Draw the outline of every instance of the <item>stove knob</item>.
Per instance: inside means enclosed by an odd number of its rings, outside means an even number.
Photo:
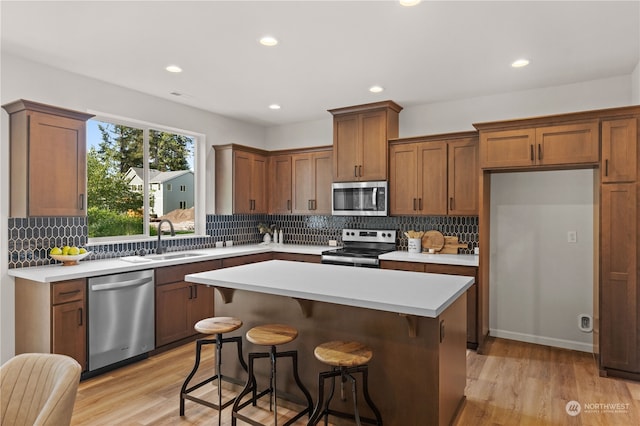
[[[387,236],[386,235],[385,233],[382,233],[382,236],[383,238]]]

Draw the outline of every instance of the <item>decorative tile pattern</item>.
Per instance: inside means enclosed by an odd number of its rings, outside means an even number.
[[[461,243],[468,243],[469,249],[461,249],[460,253],[471,254],[479,242],[477,216],[461,217],[454,216],[396,217],[306,216],[302,215],[206,215],[206,237],[188,237],[162,241],[169,251],[192,250],[214,247],[215,242],[231,240],[237,245],[258,243],[262,241],[262,237],[257,230],[258,223],[263,222],[283,230],[285,244],[327,245],[329,240],[336,240],[342,245],[341,232],[343,228],[366,229],[396,229],[398,233],[397,246],[399,250],[407,250],[407,240],[403,233],[409,230],[424,231],[433,229],[438,230],[445,234],[458,236]],[[92,253],[86,260],[113,258],[137,254],[143,251],[150,253],[154,252],[157,245],[156,240],[151,241],[87,245],[87,225],[85,217],[40,217],[36,218],[10,218],[8,222],[8,245],[9,269],[57,263],[48,256],[49,248],[56,246],[72,245],[87,247]]]

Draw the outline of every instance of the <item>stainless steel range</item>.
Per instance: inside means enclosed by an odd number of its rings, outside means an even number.
[[[354,266],[375,268],[379,268],[379,262],[378,255],[396,250],[396,230],[390,230],[344,229],[342,232],[343,247],[338,249],[325,251],[322,254],[322,263],[329,264]]]

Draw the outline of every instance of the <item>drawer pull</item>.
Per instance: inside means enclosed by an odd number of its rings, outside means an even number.
[[[73,295],[81,292],[79,291],[81,290],[77,289],[75,290],[63,292],[60,292],[59,295],[62,296],[66,296]]]

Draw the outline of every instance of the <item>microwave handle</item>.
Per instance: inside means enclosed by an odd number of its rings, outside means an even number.
[[[375,208],[376,207],[377,201],[377,194],[378,188],[376,187],[374,187],[372,193],[372,204]]]

